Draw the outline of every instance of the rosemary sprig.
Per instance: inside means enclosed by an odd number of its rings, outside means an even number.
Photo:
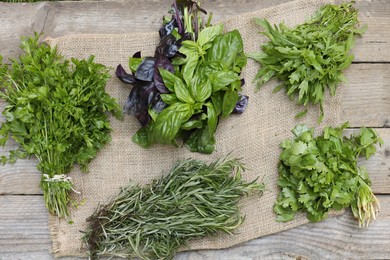
[[[240,213],[237,204],[241,196],[246,195],[252,191],[257,191],[261,194],[265,186],[255,181],[249,182],[243,180],[241,174],[244,170],[244,166],[239,159],[229,158],[223,158],[208,165],[201,161],[190,159],[178,161],[168,174],[144,187],[137,185],[130,185],[122,189],[118,197],[111,203],[98,209],[92,216],[87,219],[89,226],[85,233],[84,238],[90,252],[91,259],[95,259],[103,255],[111,255],[125,257],[138,257],[142,259],[171,259],[180,247],[186,244],[190,239],[204,237],[222,231],[229,234],[244,221],[244,217]]]

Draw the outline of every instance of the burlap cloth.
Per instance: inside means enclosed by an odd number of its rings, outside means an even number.
[[[280,151],[279,144],[283,139],[292,137],[290,130],[298,123],[305,123],[311,126],[321,127],[325,125],[335,125],[340,123],[340,90],[336,97],[326,98],[324,122],[320,126],[316,125],[319,110],[313,107],[303,119],[297,120],[293,117],[303,108],[293,104],[282,90],[276,94],[271,93],[277,82],[269,82],[259,92],[255,92],[255,85],[251,83],[259,67],[255,62],[250,60],[242,75],[246,81],[243,93],[250,96],[248,109],[241,115],[232,115],[227,119],[221,120],[216,133],[216,151],[211,155],[203,155],[189,152],[185,147],[177,148],[169,146],[156,145],[149,149],[143,149],[132,142],[131,138],[140,126],[134,116],[126,116],[123,122],[112,119],[112,141],[100,152],[90,165],[88,174],[82,173],[77,169],[73,170],[70,175],[74,179],[74,188],[82,194],[73,196],[79,201],[86,200],[79,207],[71,210],[71,219],[75,222],[71,224],[64,220],[50,215],[50,226],[53,244],[53,252],[55,256],[85,256],[86,252],[81,240],[82,232],[86,227],[86,218],[91,215],[96,207],[109,201],[119,192],[119,188],[125,185],[130,181],[145,184],[170,169],[177,159],[190,157],[210,161],[230,153],[236,157],[243,157],[243,161],[249,169],[244,175],[249,181],[257,177],[265,182],[267,189],[262,196],[252,196],[243,198],[240,204],[242,211],[246,216],[245,222],[236,230],[234,235],[221,234],[217,236],[191,242],[187,249],[213,249],[224,248],[259,237],[295,227],[308,222],[302,214],[294,220],[286,223],[276,223],[273,207],[278,191],[276,183],[277,177],[277,164]],[[153,55],[158,39],[158,33],[130,33],[115,35],[72,35],[48,40],[51,45],[57,45],[60,52],[66,57],[86,58],[90,55],[95,55],[98,62],[114,68],[120,63],[127,67],[129,55],[141,50],[143,55]],[[267,18],[271,23],[279,23],[283,21],[290,26],[305,22],[321,5],[331,2],[324,0],[298,0],[267,9],[245,14],[223,21],[226,30],[238,29],[242,35],[246,52],[259,51],[261,44],[268,39],[258,33],[260,28],[253,23],[253,17]],[[107,86],[107,91],[123,105],[130,91],[129,85],[125,85],[113,76]]]

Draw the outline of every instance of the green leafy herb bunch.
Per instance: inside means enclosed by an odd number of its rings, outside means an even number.
[[[358,28],[358,12],[349,2],[338,5],[329,4],[320,8],[310,20],[293,28],[288,27],[282,23],[273,27],[266,19],[256,19],[256,23],[265,30],[261,33],[269,37],[269,42],[261,46],[262,52],[247,54],[262,65],[254,79],[260,87],[274,77],[282,83],[274,89],[274,93],[284,88],[290,99],[296,99],[298,104],[304,106],[305,110],[297,114],[297,117],[305,116],[309,105],[319,105],[320,111],[319,121],[322,121],[324,115],[323,108],[325,92],[327,88],[334,97],[338,84],[344,80],[342,71],[350,65],[354,58],[350,51],[354,43],[354,36],[363,34],[366,28]]]
[[[366,168],[358,165],[358,158],[363,155],[367,159],[376,152],[375,144],[383,144],[382,140],[373,129],[364,127],[356,134],[346,138],[342,133],[348,125],[347,123],[338,128],[326,127],[321,135],[314,137],[313,130],[303,125],[296,126],[292,132],[296,137],[292,140],[288,139],[282,142],[281,146],[283,150],[280,156],[280,162],[278,167],[279,175],[278,185],[281,189],[274,207],[274,211],[277,215],[277,221],[291,221],[298,211],[306,212],[308,220],[315,222],[325,219],[331,210],[340,210],[347,207],[351,207],[353,214],[359,221],[359,226],[366,226],[375,218],[379,208],[379,202],[371,190],[371,183]]]
[[[57,49],[43,43],[39,43],[39,34],[32,37],[26,37],[22,39],[21,47],[23,53],[18,60],[11,60],[11,65],[4,64],[0,56],[0,97],[7,103],[3,112],[5,119],[0,128],[0,144],[5,145],[10,136],[20,145],[15,151],[11,151],[9,157],[1,156],[2,163],[13,162],[18,158],[23,158],[33,156],[39,160],[37,167],[42,173],[41,184],[46,205],[50,212],[61,217],[69,217],[69,212],[67,206],[70,201],[70,193],[73,189],[71,179],[65,175],[72,169],[74,164],[78,164],[82,171],[86,171],[88,164],[105,144],[110,141],[110,130],[109,113],[113,113],[117,118],[121,118],[122,112],[115,99],[109,96],[105,91],[105,85],[110,76],[107,68],[103,65],[95,63],[93,56],[86,60],[80,60],[76,59],[66,60],[58,53]]]

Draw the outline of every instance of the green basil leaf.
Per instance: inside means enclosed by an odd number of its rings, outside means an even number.
[[[211,83],[208,79],[204,80],[204,79],[198,76],[194,76],[191,82],[190,88],[192,95],[196,101],[202,103],[209,98],[212,92],[212,88]]]
[[[238,30],[233,30],[233,31],[217,36],[214,41],[212,47],[208,51],[207,60],[215,60],[220,61],[226,64],[228,68],[232,68],[232,66],[237,57],[237,53],[238,54],[243,52],[243,45],[242,38]]]
[[[231,114],[239,99],[238,92],[235,90],[227,90],[224,95],[223,100],[222,115],[223,117],[227,117]]]
[[[185,122],[181,125],[181,129],[184,130],[190,130],[198,128],[202,128],[203,126],[203,119],[204,121],[206,117],[207,119],[207,115],[203,113],[202,113],[201,117],[196,119],[191,119]]]
[[[195,51],[198,52],[201,48],[201,47],[198,43],[191,40],[186,40],[182,42],[182,46],[179,50],[180,53],[185,54],[189,54],[187,53]]]
[[[133,73],[135,73],[137,69],[142,62],[144,58],[138,58],[130,57],[129,62],[129,67]]]
[[[164,109],[158,116],[154,124],[151,125],[151,128],[148,134],[148,140],[153,143],[171,144],[175,138],[178,133],[183,122],[187,121],[193,114],[194,110],[192,105],[186,103],[182,103],[178,102],[171,105]]]
[[[215,138],[214,134],[210,135],[210,132],[207,125],[204,128],[198,129],[191,133],[191,134],[188,139],[186,139],[184,143],[187,148],[191,151],[193,152],[197,152],[206,154],[210,154],[214,151],[215,147]]]
[[[159,71],[162,78],[166,87],[172,92],[174,92],[174,83],[177,76],[176,76],[172,73],[171,72],[166,70],[162,68],[159,68]]]
[[[167,104],[170,105],[179,101],[175,93],[171,93],[169,94],[160,94],[161,99]]]
[[[181,79],[177,77],[174,82],[174,90],[176,95],[179,100],[186,103],[193,104],[195,103],[195,101],[192,97],[189,90],[186,85]]]
[[[149,140],[148,136],[149,130],[151,128],[147,127],[142,127],[144,128],[140,128],[132,138],[133,142],[144,148],[146,148],[150,147],[152,143]]]
[[[182,72],[183,78],[187,85],[190,85],[190,83],[192,79],[194,76],[194,72],[198,64],[198,56],[194,55],[186,57],[188,58],[187,62],[183,67]]]
[[[207,119],[208,127],[210,132],[210,136],[212,136],[215,132],[217,127],[218,121],[218,120],[217,116],[216,111],[212,103],[206,103],[207,110],[207,114],[208,120]]]
[[[234,59],[233,71],[237,73],[240,73],[243,67],[244,68],[246,66],[247,62],[247,58],[244,52],[239,52],[237,55],[235,61]]]
[[[217,92],[216,92],[211,95],[211,99],[215,110],[216,111],[216,115],[218,116],[222,113],[223,103],[223,94],[225,94],[221,91]]]
[[[223,24],[220,24],[208,27],[207,27],[200,31],[199,36],[198,34],[198,39],[197,41],[198,45],[203,46],[208,43],[212,42],[215,38],[217,36],[221,34],[223,30]]]
[[[226,87],[233,82],[238,81],[240,81],[240,78],[235,72],[231,71],[218,71],[216,72],[215,72],[210,75],[210,79],[212,86],[212,91],[215,92],[216,92]]]

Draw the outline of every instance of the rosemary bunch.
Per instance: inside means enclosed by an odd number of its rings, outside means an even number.
[[[240,213],[237,204],[241,196],[246,195],[253,190],[261,193],[264,189],[264,185],[255,182],[245,182],[240,175],[245,166],[237,159],[223,158],[208,165],[201,161],[189,159],[178,161],[168,174],[146,186],[130,185],[122,189],[118,197],[111,203],[98,209],[92,216],[87,219],[89,225],[83,238],[87,244],[91,258],[95,259],[104,254],[125,257],[138,257],[142,259],[171,259],[180,247],[193,238],[199,238],[214,234],[219,231],[229,233],[243,222],[244,218]]]

